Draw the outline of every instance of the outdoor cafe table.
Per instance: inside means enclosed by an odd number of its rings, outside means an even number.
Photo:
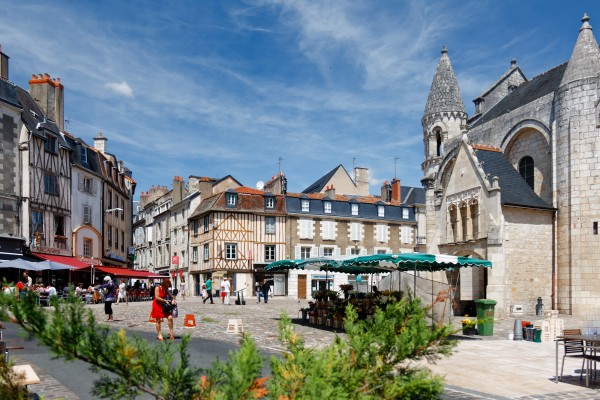
[[[564,345],[565,341],[582,341],[583,345],[579,346],[571,344],[568,346],[575,347],[580,347],[585,354],[588,351],[594,354],[600,349],[600,334],[581,334],[577,335],[567,335],[557,336],[555,340],[556,345],[555,354],[555,382],[558,383],[559,379],[558,371],[559,347],[559,341]],[[594,357],[587,358],[584,356],[587,362],[586,369],[586,387],[589,387],[589,383],[590,367],[592,362],[595,362]]]

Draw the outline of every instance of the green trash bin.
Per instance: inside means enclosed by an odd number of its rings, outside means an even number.
[[[479,300],[475,300],[477,313],[477,324],[479,335],[486,336],[493,336],[494,316],[494,306],[498,303],[494,300],[486,299],[481,299]]]

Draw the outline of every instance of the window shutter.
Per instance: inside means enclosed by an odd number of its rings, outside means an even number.
[[[301,257],[301,247],[300,245],[296,245],[294,250],[295,254],[295,259],[300,259]]]
[[[83,174],[79,174],[79,189],[80,191],[84,191],[84,178]]]
[[[311,246],[310,254],[311,258],[313,258],[317,257],[318,253],[318,249],[317,248],[313,246],[312,248]]]
[[[324,249],[322,246],[318,248],[319,257],[323,257],[324,255]]]
[[[95,197],[97,194],[97,182],[94,180],[93,179],[91,183],[92,189],[92,193]]]
[[[336,246],[334,249],[334,256],[340,256],[341,252],[341,249],[340,248]]]
[[[360,253],[358,254],[362,255],[360,256],[367,255],[367,249],[363,249],[365,248],[361,249],[360,248]]]

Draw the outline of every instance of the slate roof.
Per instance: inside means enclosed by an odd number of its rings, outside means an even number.
[[[425,204],[425,189],[421,187],[422,188],[406,186],[401,186],[401,203],[407,205],[411,206],[416,205],[421,205]]]
[[[565,63],[535,77],[529,81],[522,84],[502,99],[471,126],[472,129],[501,116],[502,115],[519,108],[531,102],[557,90],[560,86],[561,81],[568,63]]]
[[[4,102],[8,103],[14,106],[21,108],[21,106],[19,103],[16,92],[16,86],[8,81],[0,78],[0,100]]]
[[[277,215],[283,215],[285,212],[285,200],[283,195],[275,195],[247,187],[240,187],[235,189],[231,188],[224,192],[219,193],[203,200],[192,214],[189,219],[202,215],[210,211],[243,212],[253,212]],[[235,207],[227,207],[225,194],[234,192],[238,194],[238,200]],[[266,194],[276,198],[274,209],[266,209],[264,197]]]
[[[458,111],[466,113],[466,111],[463,100],[461,96],[459,86],[453,70],[445,47],[443,47],[440,59],[430,90],[424,112],[424,116],[439,112],[447,112]]]
[[[340,164],[325,175],[312,184],[302,191],[302,193],[312,193],[321,192],[336,172],[341,168],[349,176],[350,176],[343,166],[344,165]]]
[[[102,176],[102,171],[101,171],[99,158],[96,150],[90,147],[80,138],[74,138],[70,133],[65,133],[65,140],[74,150],[71,154],[71,162],[74,164],[93,172],[94,173],[99,176]],[[81,155],[81,147],[87,147],[87,162],[83,162]]]
[[[510,205],[527,207],[531,208],[552,209],[554,208],[548,204],[535,193],[521,176],[509,162],[502,152],[496,151],[482,150],[480,149],[475,151],[477,159],[482,162],[482,167],[491,182],[494,175],[499,178],[499,184],[501,191],[501,200],[503,205]]]

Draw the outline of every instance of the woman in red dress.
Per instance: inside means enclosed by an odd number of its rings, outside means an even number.
[[[154,299],[152,305],[151,317],[156,319],[156,328],[158,336],[157,337],[158,340],[163,340],[161,328],[162,319],[167,318],[169,330],[170,339],[174,341],[173,326],[173,318],[171,312],[164,314],[162,307],[163,303],[169,303],[173,305],[177,305],[169,290],[172,285],[170,279],[167,278],[162,281],[160,286],[155,287]]]

